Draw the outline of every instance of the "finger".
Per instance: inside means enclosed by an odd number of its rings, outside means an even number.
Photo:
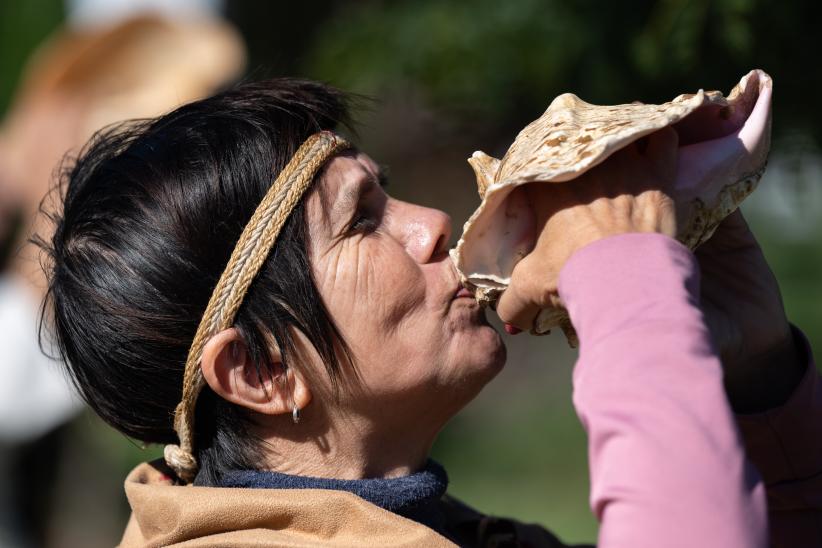
[[[676,151],[678,146],[678,134],[672,127],[665,127],[647,136],[647,144],[645,147],[645,154],[654,157],[660,157],[675,158]]]
[[[530,330],[536,317],[540,310],[540,307],[522,291],[521,286],[512,279],[512,283],[501,296],[497,304],[496,311],[502,321],[524,331]]]
[[[653,170],[658,178],[654,183],[657,187],[671,194],[676,175],[678,153],[678,135],[672,128],[668,127],[654,133],[649,136],[648,144],[646,148],[645,155],[654,167]]]
[[[648,136],[648,142],[644,152],[646,156],[655,160],[658,164],[675,168],[676,164],[678,147],[678,134],[670,127],[666,127]]]

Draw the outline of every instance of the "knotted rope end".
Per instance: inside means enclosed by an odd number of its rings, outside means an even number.
[[[169,444],[164,447],[164,459],[167,465],[173,470],[180,480],[189,483],[193,481],[196,475],[198,467],[196,460],[190,452],[186,451],[176,444]]]

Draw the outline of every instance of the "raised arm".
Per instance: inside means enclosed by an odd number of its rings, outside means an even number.
[[[580,337],[580,356],[574,372],[574,405],[588,433],[592,489],[591,506],[601,523],[599,547],[671,547],[734,548],[766,546],[767,532],[765,493],[757,472],[748,464],[723,390],[721,366],[699,307],[699,268],[693,255],[677,241],[660,234],[627,234],[598,241],[577,252],[564,267],[560,279],[560,292]]]
[[[748,456],[763,477],[767,493],[772,546],[789,548],[822,545],[822,387],[807,340],[798,329],[789,327],[777,283],[757,242],[741,214],[737,212],[722,223],[712,239],[698,249],[696,255],[702,271],[702,305],[722,357],[726,390],[737,417]]]
[[[601,521],[599,547],[765,547],[767,528],[764,488],[755,470],[746,464],[742,444],[723,389],[721,364],[700,310],[699,268],[693,255],[673,239],[676,224],[672,204],[665,194],[675,166],[676,135],[669,131],[654,134],[643,152],[634,147],[621,151],[574,183],[525,187],[537,213],[538,240],[535,249],[516,265],[509,287],[496,307],[501,319],[520,328],[528,328],[538,310],[559,300],[567,306],[580,338],[580,359],[574,372],[574,403],[589,434],[593,510]]]

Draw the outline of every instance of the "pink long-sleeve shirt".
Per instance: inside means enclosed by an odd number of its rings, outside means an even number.
[[[660,234],[626,234],[599,240],[574,253],[560,273],[559,290],[580,338],[580,355],[574,371],[574,406],[588,434],[591,477],[591,506],[601,525],[598,543],[599,548],[691,548],[822,547],[822,388],[807,348],[808,371],[786,405],[759,415],[734,416],[724,394],[721,366],[699,307],[699,269],[693,253],[674,240]]]

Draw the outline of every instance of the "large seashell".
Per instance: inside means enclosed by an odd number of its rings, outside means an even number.
[[[568,93],[558,96],[542,116],[523,129],[501,161],[478,151],[468,160],[475,172],[482,203],[466,223],[462,237],[451,255],[465,285],[473,289],[481,304],[493,304],[508,285],[514,265],[534,247],[533,214],[521,194],[511,192],[520,185],[535,182],[572,184],[574,179],[605,160],[609,155],[646,135],[671,125],[679,135],[678,167],[674,186],[679,239],[692,250],[709,238],[721,220],[735,210],[743,199],[754,190],[765,168],[770,145],[772,79],[764,72],[756,69],[743,77],[727,98],[717,91],[684,94],[663,105],[630,104],[611,106],[591,105]],[[573,346],[575,337],[563,305],[558,301],[556,307],[544,310],[535,318],[532,333],[542,334],[557,326],[562,327]]]

